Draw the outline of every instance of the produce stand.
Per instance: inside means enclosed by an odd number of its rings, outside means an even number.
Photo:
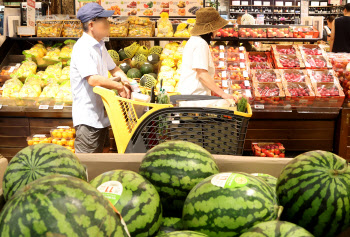
[[[258,141],[279,141],[285,145],[287,152],[287,156],[291,157],[301,152],[318,149],[333,151],[350,160],[350,151],[346,142],[348,135],[348,125],[347,118],[348,110],[345,105],[344,108],[338,108],[298,109],[263,109],[252,107],[253,115],[250,120],[246,137],[245,147],[244,145],[245,154],[251,155],[251,142]],[[47,132],[50,128],[63,125],[72,126],[71,113],[71,107],[56,108],[50,105],[47,109],[40,109],[39,106],[35,107],[26,107],[8,106],[3,103],[0,112],[0,153],[9,159],[20,150],[27,145],[26,141],[26,137],[36,133],[42,133]],[[0,66],[6,66],[11,62],[18,63],[23,60],[22,50],[29,48],[39,40],[46,41],[63,41],[69,38],[41,38],[37,37],[21,38],[7,38],[0,50],[0,55],[3,60]],[[295,42],[315,42],[320,39],[269,38],[265,39],[261,38],[256,39],[246,38],[236,38],[233,40],[246,41],[259,41],[280,42],[284,41]],[[176,38],[138,37],[136,38],[127,37],[123,38],[110,38],[110,41],[117,40],[148,40],[157,42],[170,40],[174,41],[179,40],[185,40],[189,38]],[[116,148],[113,134],[111,132],[111,151],[116,153]],[[229,41],[234,39],[228,38],[218,38],[217,41]]]

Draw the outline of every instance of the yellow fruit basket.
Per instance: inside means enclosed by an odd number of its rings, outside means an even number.
[[[63,26],[63,21],[61,20],[45,20],[41,21],[36,21],[37,36],[40,37],[60,37]]]
[[[112,37],[127,37],[128,35],[128,31],[129,25],[127,21],[110,21],[110,31],[109,36]]]
[[[82,24],[80,20],[67,20],[63,21],[62,37],[81,37],[83,33],[83,28]]]
[[[163,142],[171,140],[186,140],[197,144],[205,148],[213,154],[243,155],[244,143],[249,120],[252,115],[251,107],[247,103],[247,112],[245,113],[219,108],[195,107],[175,107],[171,104],[161,104],[145,103],[119,97],[111,90],[100,87],[94,87],[94,92],[100,95],[102,99],[107,113],[109,117],[114,135],[118,153],[142,153]],[[202,99],[219,99],[216,97],[205,97]]]

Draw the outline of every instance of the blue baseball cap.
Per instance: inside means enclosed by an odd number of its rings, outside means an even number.
[[[114,13],[114,11],[112,10],[105,10],[102,6],[97,3],[89,3],[80,8],[77,14],[77,18],[83,23],[87,22],[97,17],[111,17]]]

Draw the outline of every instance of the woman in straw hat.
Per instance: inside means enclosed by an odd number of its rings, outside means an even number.
[[[223,28],[229,22],[220,17],[219,13],[213,8],[202,8],[196,12],[196,23],[191,32],[191,37],[184,48],[183,55],[181,73],[181,77],[179,83],[179,92],[184,95],[209,95],[213,92],[221,97],[225,99],[233,99],[233,96],[226,93],[214,83],[214,79],[215,69],[209,46],[211,39],[215,37],[219,29]]]

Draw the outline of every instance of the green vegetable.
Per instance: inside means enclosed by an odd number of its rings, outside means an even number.
[[[240,112],[246,112],[247,102],[248,104],[246,97],[245,99],[244,97],[240,99],[237,106],[237,110]]]

